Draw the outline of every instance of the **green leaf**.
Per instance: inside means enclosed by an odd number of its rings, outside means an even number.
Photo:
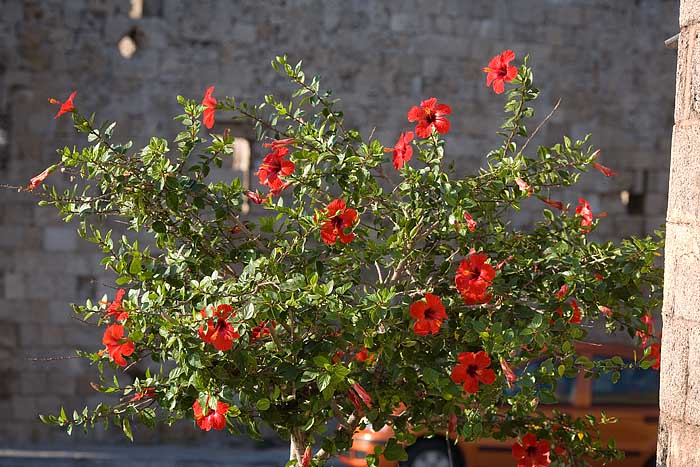
[[[396,438],[390,438],[383,451],[383,455],[390,461],[404,461],[408,460],[408,455],[405,449],[402,445],[398,444]]]
[[[253,318],[255,314],[255,308],[254,303],[250,302],[244,307],[243,312],[243,319],[244,319],[248,320]]]
[[[157,233],[161,233],[161,234],[166,232],[166,228],[165,224],[161,221],[155,221],[152,225],[152,227],[153,231]]]
[[[257,407],[259,411],[266,411],[270,408],[271,404],[270,400],[266,398],[261,398],[263,399],[259,399],[256,403],[256,407]]]
[[[132,260],[129,267],[129,273],[135,275],[139,274],[141,271],[142,266],[141,262],[141,258],[140,255],[135,255]]]
[[[201,360],[201,355],[197,352],[192,352],[187,355],[187,362],[189,366],[199,369],[204,368],[204,365]]]
[[[134,440],[130,424],[129,419],[125,417],[122,422],[122,429],[125,435],[133,442]]]
[[[324,373],[319,376],[316,380],[319,390],[322,391],[327,388],[330,384],[332,379],[332,375],[327,373]]]

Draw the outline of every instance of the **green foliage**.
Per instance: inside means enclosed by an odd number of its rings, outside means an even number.
[[[507,94],[502,146],[487,155],[488,166],[475,174],[452,173],[441,160],[448,149],[438,133],[413,143],[417,156],[397,172],[388,164],[382,143],[347,127],[335,100],[297,66],[278,56],[272,66],[290,79],[296,89],[290,101],[283,102],[270,95],[257,107],[226,98],[216,109],[255,124],[260,140],[294,138],[289,157],[296,166],[287,191],[253,207],[255,218],[241,216],[245,195],[240,181],[206,183],[210,168],[232,156],[233,137],[205,133],[201,127],[202,105],[180,96],[182,132],[171,142],[155,137],[142,150],[113,140],[114,123],[98,124],[73,112],[76,131],[86,134],[88,146],[59,151],[64,172],[85,181],[62,193],[48,188],[44,202],[57,208],[66,221],[79,219],[81,236],[97,245],[104,254],[102,265],[117,274],[116,284],[129,290],[122,307],[130,313],[125,325],[137,351],[127,361],[141,361],[150,368],[148,375],[126,386],[103,380],[94,388],[120,399],[77,414],[42,417],[44,421],[70,429],[111,420],[131,438],[130,419],[151,426],[191,417],[194,400],[215,409],[217,400],[228,402],[227,429],[258,437],[260,423],[267,423],[285,437],[302,432],[304,441],[322,437],[324,450],[317,460],[349,447],[355,427],[393,425],[395,436],[382,452],[389,459],[405,459],[404,444],[415,441],[414,432],[444,433],[451,413],[458,417],[457,432],[465,439],[517,437],[528,432],[566,446],[569,456],[611,457],[617,452],[597,439],[595,417],[574,420],[562,413],[547,414],[559,378],[583,372],[590,377],[627,368],[620,358],[593,361],[578,354],[574,342],[585,339],[589,324],[604,321],[608,332],[646,330],[640,317],[661,306],[661,275],[653,263],[663,243],[649,238],[601,244],[590,241],[573,209],[557,212],[547,209],[529,232],[517,231],[507,219],[523,203],[549,198],[549,189],[573,186],[596,158],[587,139],[531,148],[532,135],[525,124],[534,112],[528,105],[539,95],[526,59]],[[494,297],[484,305],[466,305],[453,283],[458,264],[473,251],[485,253],[498,270],[491,289]],[[497,380],[471,395],[449,378],[459,353],[483,351],[490,356]],[[230,321],[240,336],[230,351],[220,351],[204,342],[197,331],[206,323],[199,310],[217,304],[230,304],[237,314]],[[320,240],[323,211],[337,197],[359,213],[353,242],[328,245]],[[436,335],[416,336],[408,307],[429,292],[441,297],[449,316]],[[574,324],[555,313],[565,303],[553,294],[565,284],[581,308],[583,324]],[[84,318],[108,323],[104,302],[75,307]],[[372,407],[356,408],[347,394],[357,382],[372,396]],[[512,391],[498,363],[524,369]],[[252,340],[252,330],[262,322],[270,323],[271,334]],[[107,222],[114,219],[126,226],[127,235],[114,235]],[[102,369],[108,354],[85,354]],[[466,211],[478,222],[472,233],[462,220]],[[375,357],[362,363],[354,355],[364,347]],[[153,397],[132,400],[146,388],[153,388]],[[327,433],[327,423],[335,418],[340,429]],[[598,312],[599,305],[613,309],[609,318]],[[518,186],[519,179],[530,186],[535,196]],[[539,367],[527,366],[534,359],[543,360]]]

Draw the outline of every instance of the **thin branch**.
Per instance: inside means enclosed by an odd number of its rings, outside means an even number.
[[[529,143],[534,137],[545,123],[551,118],[558,108],[561,102],[561,97],[550,112],[540,123],[528,138],[520,149],[519,154],[523,154],[525,149]]]

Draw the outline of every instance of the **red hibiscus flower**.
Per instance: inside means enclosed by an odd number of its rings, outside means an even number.
[[[155,388],[153,387],[148,387],[144,388],[133,396],[133,397],[129,399],[129,402],[134,402],[155,397]]]
[[[73,100],[77,92],[73,91],[65,102],[61,102],[55,99],[51,98],[48,99],[49,103],[56,105],[60,105],[59,111],[57,113],[54,118],[55,119],[59,118],[62,115],[66,113],[73,112],[74,110],[74,105]]]
[[[455,277],[455,284],[457,289],[464,299],[466,304],[470,305],[486,303],[490,300],[492,294],[486,294],[486,289],[490,286],[495,275],[495,269],[490,265],[486,263],[488,257],[484,254],[471,253],[468,258],[461,261]]]
[[[370,362],[374,359],[375,355],[374,353],[370,353],[366,347],[363,347],[360,351],[356,353],[355,358],[359,361],[364,363],[365,362]]]
[[[606,306],[599,305],[598,307],[599,311],[606,315],[608,317],[612,317],[612,309]]]
[[[196,423],[203,431],[218,430],[223,430],[226,425],[226,414],[230,406],[231,405],[218,401],[217,401],[215,410],[208,406],[209,399],[207,397],[206,414],[197,399],[193,405],[193,410]]]
[[[482,350],[476,353],[470,352],[461,352],[458,357],[459,363],[454,368],[451,374],[451,378],[455,383],[463,385],[464,390],[470,393],[474,393],[478,392],[479,383],[490,385],[494,383],[496,378],[495,372],[489,368],[491,360],[487,353]]]
[[[550,458],[550,443],[546,440],[539,440],[533,433],[529,433],[522,437],[522,444],[514,443],[512,447],[512,455],[518,462],[518,467],[546,467],[551,463]]]
[[[595,272],[593,275],[596,280],[601,281],[605,278],[604,277],[602,274]]]
[[[227,351],[233,346],[234,340],[239,338],[240,334],[234,330],[232,325],[228,322],[228,318],[235,315],[231,306],[227,304],[219,304],[213,313],[213,319],[207,317],[207,308],[201,309],[201,316],[207,319],[206,324],[201,325],[199,329],[199,335],[205,343],[212,344],[218,350],[223,351]]]
[[[572,316],[569,322],[573,324],[577,324],[581,323],[582,317],[581,319],[581,314],[577,301],[573,299],[572,298],[570,304],[571,306],[573,311]]]
[[[211,85],[206,91],[201,104],[204,108],[203,115],[203,122],[206,128],[210,129],[214,126],[215,120],[215,116],[217,101],[212,95],[214,91],[215,87]]]
[[[437,104],[437,98],[431,98],[421,102],[420,107],[415,106],[410,109],[407,116],[409,122],[418,122],[415,128],[416,135],[421,138],[426,138],[430,136],[433,128],[440,134],[446,134],[450,128],[450,123],[445,116],[451,114],[451,107],[445,104]]]
[[[643,348],[647,347],[649,339],[654,333],[654,317],[650,314],[645,314],[641,319],[642,323],[646,325],[647,331],[636,331],[636,335],[641,338],[641,345]]]
[[[517,377],[509,363],[504,359],[500,359],[500,365],[506,379],[508,386],[512,388],[512,384],[516,381]]]
[[[332,358],[332,361],[334,364],[339,362],[344,355],[344,351],[340,350],[338,350]]]
[[[469,213],[465,211],[463,215],[467,225],[467,227],[470,232],[474,232],[476,228],[477,224],[477,223]]]
[[[31,178],[29,183],[25,189],[29,191],[32,191],[40,186],[48,176],[53,170],[53,166],[44,170],[44,171],[32,178]]]
[[[563,211],[566,209],[564,205],[561,201],[558,201],[547,198],[541,198],[542,201],[552,207],[559,210]]]
[[[283,158],[289,153],[289,149],[285,147],[278,147],[266,155],[260,168],[256,173],[261,184],[267,186],[276,194],[282,191],[286,186],[280,176],[289,176],[295,171],[295,164]]]
[[[651,344],[649,358],[654,360],[654,364],[650,367],[655,370],[660,370],[661,358],[661,353],[660,355],[661,347],[661,342]],[[658,338],[661,339],[661,334]]]
[[[261,321],[259,325],[255,326],[251,331],[249,339],[250,342],[254,342],[257,340],[262,338],[267,335],[271,335],[271,330],[267,326],[267,321]],[[276,322],[273,320],[269,322],[272,327],[276,326]]]
[[[503,93],[505,88],[504,83],[510,82],[516,77],[518,70],[516,67],[508,64],[516,57],[512,50],[506,50],[500,54],[493,57],[490,61],[488,67],[481,69],[487,73],[486,87],[492,86],[494,92],[497,94]]]
[[[557,455],[561,457],[564,457],[567,453],[566,449],[560,446],[554,446],[554,450]]]
[[[579,205],[577,206],[575,211],[576,215],[581,216],[581,230],[588,233],[591,229],[593,220],[593,214],[591,210],[590,205],[586,200],[582,198],[578,198]]]
[[[129,313],[123,310],[122,305],[122,299],[125,294],[125,290],[120,288],[116,293],[114,301],[110,303],[108,307],[104,312],[109,316],[113,316],[116,321],[124,321],[129,317]]]
[[[103,336],[102,342],[105,346],[111,360],[115,362],[118,365],[123,367],[126,366],[126,360],[123,358],[132,355],[135,349],[134,343],[129,339],[124,337],[124,327],[118,324],[114,324],[107,327]]]
[[[353,405],[355,409],[360,416],[363,416],[364,413],[363,408],[358,397],[352,390],[348,390],[347,395],[348,398]]]
[[[393,148],[385,148],[384,152],[393,152],[393,165],[398,170],[402,168],[405,162],[407,162],[411,159],[413,152],[413,148],[410,143],[413,139],[414,133],[410,131],[405,133],[401,133],[398,140]]]
[[[419,300],[413,303],[410,307],[410,313],[411,317],[417,320],[414,326],[414,333],[418,335],[424,336],[430,333],[434,334],[438,333],[443,321],[448,318],[440,298],[432,293],[425,293],[425,301]]]
[[[354,233],[345,234],[346,229],[352,228],[357,220],[358,216],[356,210],[351,208],[346,208],[346,203],[338,198],[329,203],[323,215],[326,219],[320,228],[321,232],[321,238],[324,243],[331,245],[335,244],[338,238],[344,244],[350,243],[355,237]]]
[[[555,295],[558,299],[563,300],[566,296],[568,294],[569,288],[567,284],[563,284],[560,288],[555,294]]]
[[[265,202],[269,199],[269,195],[264,198],[258,193],[249,190],[244,192],[244,194],[248,199],[249,200],[255,204],[259,205]]]
[[[280,140],[276,140],[270,143],[263,143],[262,147],[266,148],[270,148],[274,150],[287,146],[294,143],[296,141],[295,138],[288,138]]]
[[[618,173],[607,167],[599,163],[595,162],[591,165],[597,170],[607,177],[611,177],[619,175]]]
[[[529,197],[533,194],[533,188],[526,182],[521,178],[519,178],[519,177],[515,179],[516,184],[517,184],[521,191],[526,192],[526,196]]]
[[[309,467],[312,459],[312,455],[311,448],[310,446],[307,446],[304,453],[302,458],[301,467]]]
[[[572,314],[571,318],[567,321],[572,324],[580,324],[582,320],[582,317],[577,301],[571,298],[570,305],[572,309]],[[561,317],[563,317],[563,311],[560,306],[555,312]],[[554,324],[552,321],[550,323]]]
[[[362,386],[358,383],[354,383],[351,387],[352,389],[367,407],[371,409],[372,407],[372,401],[371,397]]]

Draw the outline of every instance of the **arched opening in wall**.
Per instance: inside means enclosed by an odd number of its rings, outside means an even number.
[[[620,191],[620,200],[629,215],[644,215],[645,211],[645,202],[649,175],[649,171],[645,169],[637,173],[636,179],[631,187],[627,190]]]
[[[234,138],[233,149],[233,155],[228,159],[224,159],[221,170],[213,167],[208,178],[218,181],[230,182],[232,178],[236,177],[240,179],[242,189],[245,191],[250,189],[251,185],[251,174],[252,148],[251,142],[254,141],[254,130],[244,125],[227,123],[217,123],[211,133],[222,134],[228,130]],[[241,212],[246,215],[249,211],[250,207],[248,200],[244,198]]]
[[[126,59],[131,59],[137,52],[139,48],[139,44],[141,43],[142,35],[138,28],[134,27],[119,40],[117,44],[117,48],[121,56]]]
[[[162,16],[162,6],[163,8],[162,0],[131,0],[130,3],[129,17],[132,19],[139,19],[143,17],[147,17]]]

